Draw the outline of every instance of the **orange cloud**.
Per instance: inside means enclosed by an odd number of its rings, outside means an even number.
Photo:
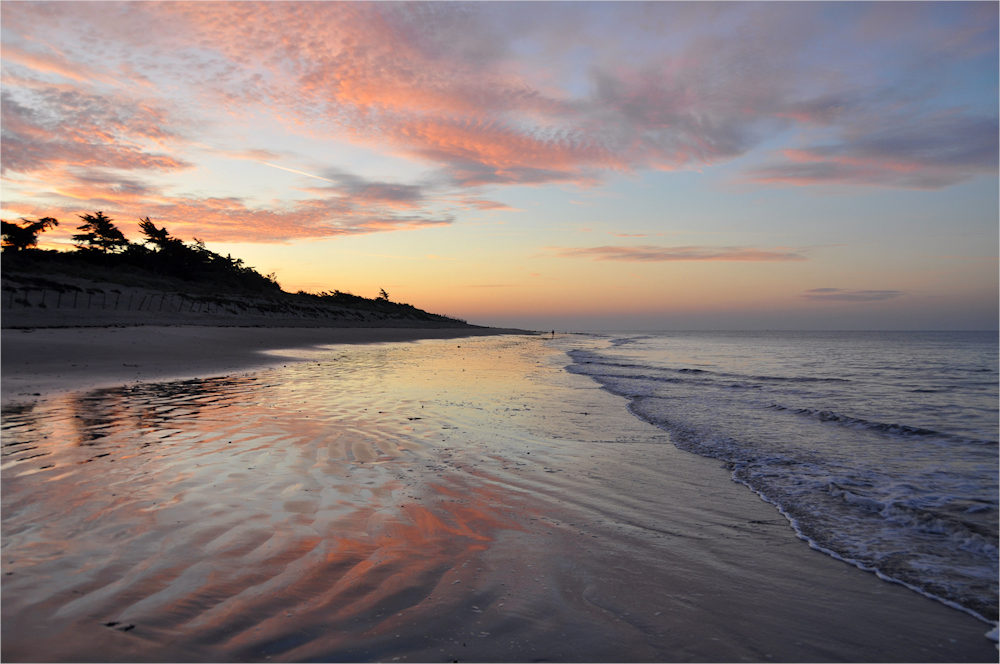
[[[0,52],[0,56],[4,62],[17,64],[29,68],[35,72],[55,74],[75,81],[82,82],[107,79],[82,64],[69,61],[62,54],[48,53],[28,52],[14,45],[5,44]]]

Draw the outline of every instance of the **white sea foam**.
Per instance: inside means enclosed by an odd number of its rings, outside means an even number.
[[[987,620],[997,617],[998,508],[997,445],[997,337],[989,334],[866,334],[856,333],[714,334],[676,333],[587,340],[567,349],[574,362],[568,370],[591,376],[610,391],[628,398],[630,412],[668,431],[677,447],[727,461],[737,481],[778,507],[799,535],[816,549]]]

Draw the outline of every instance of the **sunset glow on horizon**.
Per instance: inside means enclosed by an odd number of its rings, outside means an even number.
[[[69,248],[80,214],[104,211],[133,242],[139,240],[138,220],[146,217],[182,239],[200,238],[214,251],[242,258],[263,273],[275,272],[284,290],[342,290],[373,298],[383,287],[394,300],[484,325],[569,330],[770,329],[998,329],[1000,202],[998,179],[998,3],[481,3],[7,2],[2,4],[2,219],[56,217],[61,224],[41,238],[46,248]]]

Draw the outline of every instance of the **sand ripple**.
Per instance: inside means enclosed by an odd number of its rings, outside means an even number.
[[[427,601],[436,593],[446,597],[466,577],[461,564],[471,553],[484,550],[498,530],[519,530],[498,487],[464,480],[452,454],[440,448],[456,425],[427,415],[419,399],[385,399],[379,386],[387,357],[381,350],[360,359],[345,352],[320,352],[321,361],[251,376],[187,381],[105,390],[4,410],[4,633],[12,623],[40,637],[54,633],[74,647],[43,647],[38,651],[58,658],[79,649],[124,656],[168,644],[177,656],[216,653],[238,658],[292,653],[305,644],[328,651],[394,629],[402,611]],[[129,633],[131,648],[108,642],[114,631]]]

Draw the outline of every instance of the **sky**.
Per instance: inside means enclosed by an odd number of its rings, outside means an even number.
[[[0,214],[5,221],[55,216],[61,224],[43,237],[43,247],[69,249],[80,215],[102,210],[135,242],[141,217],[276,276],[285,291],[346,291],[372,298],[384,287],[391,299],[484,325],[580,331],[737,329],[998,329],[1000,206],[998,175],[998,8],[997,2],[773,3],[631,3],[15,2],[0,4],[2,79]]]

